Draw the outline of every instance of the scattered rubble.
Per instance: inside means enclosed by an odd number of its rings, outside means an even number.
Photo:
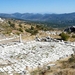
[[[49,37],[46,37],[46,41],[47,42],[35,41],[23,42],[15,42],[7,44],[0,44],[0,72],[5,73],[8,75],[15,75],[13,74],[17,73],[21,75],[27,74],[25,75],[30,75],[30,71],[32,71],[38,68],[38,67],[40,63],[40,67],[44,67],[42,66],[52,61],[55,61],[68,56],[74,53],[74,51],[75,43],[71,43],[67,42],[67,43],[63,41],[58,41],[54,40]],[[21,41],[21,37],[20,36],[20,41]],[[43,39],[41,40],[45,40],[45,38]],[[6,40],[8,40],[7,38]]]

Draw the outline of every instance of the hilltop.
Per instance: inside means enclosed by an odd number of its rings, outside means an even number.
[[[47,37],[51,37],[58,40],[62,40],[60,34],[61,33],[62,33],[64,29],[63,28],[59,29],[61,28],[55,28],[44,25],[46,24],[35,22],[37,23],[33,22],[20,20],[14,19],[12,19],[0,18],[0,34],[7,36],[19,35],[22,34],[24,40],[25,39],[29,40],[33,40],[36,38],[34,37],[42,38]],[[75,34],[72,32],[73,33],[69,32],[67,34],[69,38],[68,40],[71,41],[75,41]],[[66,34],[62,34],[65,35],[66,37]]]

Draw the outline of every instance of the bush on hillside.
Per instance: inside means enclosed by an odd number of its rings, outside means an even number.
[[[38,30],[33,30],[32,32],[31,30],[31,35],[36,35],[38,32]]]
[[[36,25],[36,27],[37,29],[47,31],[49,27],[42,25]]]
[[[15,24],[14,23],[9,25],[12,27],[15,28]]]
[[[72,56],[68,59],[69,63],[74,62],[75,62],[75,57],[72,53],[71,55]]]
[[[47,31],[52,30],[54,29],[45,25],[36,25],[36,29],[41,30]]]
[[[8,24],[11,24],[11,21],[8,21]]]
[[[31,26],[31,28],[25,29],[25,31],[31,33],[31,35],[35,35],[39,32],[38,31],[37,29],[33,29],[35,28]]]
[[[62,40],[67,41],[68,40],[70,36],[67,34],[63,32],[60,34]]]
[[[31,26],[30,30],[34,30],[34,28],[35,27]]]
[[[75,38],[75,35],[72,35],[72,38]]]
[[[19,23],[19,27],[22,27],[21,23],[20,25]]]
[[[23,29],[21,28],[18,29],[20,30],[18,31],[23,32]]]
[[[22,34],[20,32],[16,32],[17,36],[18,35]]]

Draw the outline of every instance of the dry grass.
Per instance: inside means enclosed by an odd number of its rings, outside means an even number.
[[[71,62],[70,64],[69,59],[72,57],[66,57],[68,58],[64,58],[59,60],[55,62],[51,62],[48,64],[57,64],[55,66],[51,66],[50,69],[51,70],[44,69],[46,70],[41,70],[40,69],[39,74],[38,73],[37,71],[32,72],[35,73],[32,75],[71,75],[75,75],[75,62]],[[75,57],[75,56],[74,55],[74,57]]]

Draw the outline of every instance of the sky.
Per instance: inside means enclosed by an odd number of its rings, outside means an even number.
[[[70,13],[75,12],[75,0],[0,0],[0,13],[17,13],[15,12],[24,13],[55,13],[59,14],[64,13]]]

